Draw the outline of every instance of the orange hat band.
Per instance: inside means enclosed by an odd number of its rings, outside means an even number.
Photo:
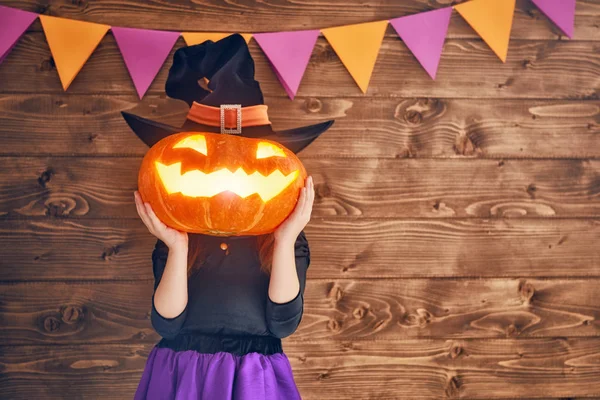
[[[231,129],[253,126],[270,125],[271,123],[267,113],[268,105],[259,105],[244,107],[237,105],[223,105],[220,107],[215,107],[193,102],[186,118],[200,124],[218,127],[222,127],[222,133],[240,133],[231,131]]]

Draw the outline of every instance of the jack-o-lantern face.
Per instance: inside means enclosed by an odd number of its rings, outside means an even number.
[[[293,210],[306,177],[305,168],[295,154],[277,142],[231,135],[203,132],[183,132],[163,138],[151,148],[143,159],[138,180],[139,190],[143,200],[150,203],[158,217],[167,225],[183,231],[221,236],[266,234],[273,231]]]

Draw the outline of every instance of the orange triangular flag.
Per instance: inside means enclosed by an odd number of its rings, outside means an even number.
[[[387,20],[343,26],[323,29],[321,31],[351,75],[362,91],[366,93],[372,73],[388,23]]]
[[[497,55],[505,63],[507,53],[516,0],[472,0],[453,6],[459,13],[481,37]]]
[[[43,15],[39,15],[40,19],[64,90],[66,91],[73,80],[107,32],[111,26],[106,25]]]
[[[215,42],[226,37],[231,35],[232,33],[201,32],[200,32],[182,32],[181,35],[186,43],[187,46],[190,46],[202,43],[207,40],[210,40]],[[248,44],[252,37],[252,33],[239,33],[246,41]]]

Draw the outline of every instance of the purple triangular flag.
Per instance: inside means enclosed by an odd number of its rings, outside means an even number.
[[[141,99],[149,87],[164,63],[180,34],[179,32],[153,30],[118,27],[111,27],[112,31],[134,84],[139,97]]]
[[[264,52],[273,68],[275,73],[289,96],[293,100],[299,87],[300,83],[309,61],[315,44],[320,32],[319,30],[304,30],[302,31],[292,31],[265,33],[258,33],[253,35],[254,38]]]
[[[19,39],[38,16],[38,14],[4,6],[0,6],[0,63],[2,63],[6,57],[14,47]]]
[[[435,79],[452,11],[452,7],[447,7],[436,10],[424,12],[402,17],[396,18],[389,21],[398,34],[432,79]]]
[[[535,5],[555,24],[570,38],[572,38],[574,27],[575,5],[577,0],[532,0]]]

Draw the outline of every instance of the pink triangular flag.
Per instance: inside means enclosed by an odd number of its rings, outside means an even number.
[[[14,47],[19,39],[38,16],[38,14],[4,6],[0,6],[0,64],[2,62]]]
[[[269,60],[277,76],[289,97],[293,100],[296,94],[305,71],[317,39],[319,35],[319,30],[306,30],[302,31],[294,31],[263,33],[258,33],[253,36]]]
[[[153,30],[118,27],[112,27],[111,29],[116,40],[139,97],[141,99],[146,92],[162,66],[178,38],[180,34],[179,32]]]
[[[532,0],[535,5],[570,38],[572,38],[574,27],[575,5],[577,0]]]
[[[389,21],[404,42],[430,76],[435,79],[437,70],[449,24],[452,11],[452,7],[447,7],[436,10],[419,13],[403,17],[396,18]]]

